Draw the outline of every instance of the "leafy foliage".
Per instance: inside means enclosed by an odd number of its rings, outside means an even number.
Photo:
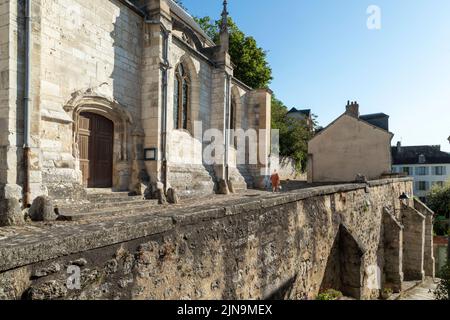
[[[321,293],[317,296],[316,300],[337,300],[343,297],[343,294],[339,291],[333,289],[329,289]]]
[[[272,71],[267,60],[267,52],[258,46],[256,41],[253,37],[245,35],[237,26],[230,17],[228,21],[230,33],[230,46],[229,51],[232,61],[235,65],[234,76],[241,81],[253,88],[267,88],[272,78]],[[214,42],[219,43],[220,33],[220,20],[213,21],[210,17],[205,17],[201,18],[195,18],[197,22],[205,32]]]
[[[280,156],[285,157],[291,157],[295,162],[297,172],[305,171],[307,162],[308,146],[308,141],[313,137],[313,133],[308,126],[305,120],[298,120],[287,116],[288,108],[279,100],[274,95],[272,98],[272,129],[279,129],[280,143]],[[313,123],[315,128],[315,119]]]
[[[441,271],[438,276],[441,279],[434,293],[436,298],[436,300],[450,300],[450,261]]]
[[[427,199],[427,204],[437,215],[434,225],[434,231],[436,235],[441,236],[446,236],[449,234],[450,230],[448,219],[450,212],[450,181],[445,186],[441,187],[433,187]]]
[[[427,199],[427,203],[430,208],[437,214],[441,216],[449,216],[450,212],[450,181],[445,186],[441,187],[433,187]]]
[[[267,55],[266,51],[259,47],[256,41],[253,37],[245,35],[238,27],[230,17],[228,21],[230,33],[230,45],[229,52],[232,60],[235,65],[234,76],[246,84],[254,88],[267,88],[272,78],[272,71],[267,60]],[[305,121],[298,120],[287,117],[288,108],[279,100],[273,96],[272,99],[272,128],[280,130],[280,156],[285,157],[291,157],[295,162],[297,171],[300,172],[306,169],[308,146],[308,141],[312,138],[313,134],[307,125]],[[220,33],[220,20],[213,21],[210,17],[194,18],[205,32],[214,42],[219,43]]]

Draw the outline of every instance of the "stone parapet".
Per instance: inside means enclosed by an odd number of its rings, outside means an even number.
[[[389,268],[383,261],[402,257],[393,244],[390,255],[382,244],[390,237],[400,247],[398,228],[386,228],[382,237],[383,209],[399,199],[391,190],[406,190],[411,187],[411,182],[398,180],[367,190],[367,184],[353,184],[318,187],[281,194],[265,193],[261,196],[230,199],[213,205],[194,203],[186,207],[168,209],[93,223],[61,225],[57,227],[37,228],[32,233],[8,236],[0,241],[0,299],[16,299],[27,297],[33,299],[64,299],[68,298],[111,299],[259,299],[274,297],[296,299],[306,298],[313,299],[319,293],[332,249],[337,248],[337,255],[346,256],[349,252],[339,252],[343,247],[334,245],[341,235],[343,240],[357,245],[359,254],[351,259],[356,268],[345,269],[355,283],[361,283],[361,287],[351,291],[358,294],[359,299],[377,298],[381,290],[370,286],[374,271],[387,269],[393,272],[400,269],[398,260],[392,260],[397,269]],[[73,291],[62,289],[67,279],[64,268],[81,259],[86,262],[82,267],[82,289]],[[42,270],[46,270],[57,263],[63,271],[36,278],[31,276]],[[97,290],[100,286],[108,289],[101,292]]]

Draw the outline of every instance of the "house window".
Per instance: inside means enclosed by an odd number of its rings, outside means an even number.
[[[418,181],[416,184],[416,189],[419,191],[427,191],[428,189],[428,182],[424,181]]]
[[[416,167],[415,170],[415,175],[420,176],[425,176],[429,174],[429,172],[428,167]]]
[[[408,174],[406,175],[411,175],[411,171],[412,171],[410,167],[403,167],[402,170],[402,172]]]
[[[433,167],[433,174],[437,176],[441,176],[446,175],[446,167],[444,166],[435,166],[437,167]]]
[[[176,69],[175,75],[174,94],[174,129],[188,129],[188,124],[189,120],[188,118],[190,103],[189,104],[190,94],[190,81],[183,64],[179,64]]]
[[[421,154],[420,156],[419,154],[419,163],[422,164],[426,163],[426,159],[425,155]]]

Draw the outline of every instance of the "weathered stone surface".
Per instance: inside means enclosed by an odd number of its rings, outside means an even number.
[[[169,179],[171,187],[177,190],[178,196],[183,198],[192,197],[197,197],[203,195],[209,195],[214,193],[215,184],[214,179],[214,174],[208,171],[212,169],[202,165],[182,164],[184,165],[172,165],[169,174]]]
[[[227,181],[222,179],[220,179],[218,183],[218,189],[217,193],[219,194],[228,195],[230,193]]]
[[[22,213],[21,206],[17,199],[7,199],[3,200],[0,200],[0,227],[5,226],[16,226],[25,224],[24,217]]]
[[[159,188],[156,192],[156,198],[157,198],[160,205],[166,205],[167,203],[167,199],[165,193],[163,189]]]
[[[134,191],[136,195],[140,195],[145,196],[147,192],[148,186],[142,183],[138,183],[134,189]]]
[[[167,193],[167,199],[169,203],[173,204],[177,204],[179,201],[178,195],[176,190],[174,188],[170,188]]]
[[[32,220],[35,221],[53,221],[57,219],[57,216],[54,211],[53,201],[48,197],[44,196],[40,196],[35,199],[29,211],[29,215]]]
[[[68,291],[63,281],[52,280],[35,286],[32,286],[27,293],[27,298],[31,300],[51,300],[65,297]]]
[[[88,263],[86,259],[82,258],[78,259],[69,263],[72,265],[82,267],[86,266]]]
[[[61,271],[61,267],[60,264],[56,263],[52,263],[47,267],[38,269],[33,272],[32,275],[33,278],[40,278],[45,277],[52,274],[57,273]]]
[[[19,297],[27,290],[34,294],[29,298],[72,299],[262,299],[267,298],[314,299],[322,286],[331,252],[344,227],[346,231],[340,250],[347,248],[346,242],[352,244],[358,254],[348,257],[358,269],[340,265],[349,275],[350,287],[361,280],[361,287],[347,291],[364,299],[379,297],[380,291],[369,287],[374,267],[399,273],[400,264],[397,260],[397,270],[384,262],[395,254],[395,248],[384,245],[391,226],[394,231],[391,237],[400,244],[401,228],[392,216],[386,217],[385,208],[398,200],[398,194],[412,191],[411,180],[378,183],[366,194],[365,185],[347,185],[320,187],[281,194],[252,198],[211,206],[195,206],[170,210],[152,215],[124,218],[99,225],[91,224],[61,228],[44,233],[28,235],[22,239],[16,237],[6,246],[0,239],[0,284],[9,289],[3,295],[4,300]],[[82,267],[82,290],[64,292],[60,289],[68,278],[64,270],[30,282],[28,273],[16,273],[13,281],[10,272],[40,261],[50,261],[66,266],[81,258],[90,263]],[[350,251],[337,251],[336,257],[347,256]],[[385,220],[393,223],[385,226]]]
[[[230,193],[236,193],[236,191],[234,187],[234,181],[230,179],[228,182],[228,188]]]

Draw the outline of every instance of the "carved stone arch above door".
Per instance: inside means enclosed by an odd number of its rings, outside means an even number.
[[[110,87],[106,84],[102,84],[101,86],[78,91],[73,94],[71,99],[65,104],[64,109],[69,115],[73,121],[72,144],[72,153],[78,164],[80,159],[79,145],[80,123],[81,114],[94,114],[107,119],[112,122],[114,126],[113,132],[113,170],[112,175],[113,185],[113,189],[120,190],[124,190],[128,187],[129,181],[125,181],[131,176],[131,166],[130,157],[132,142],[132,130],[135,131],[135,123],[132,116],[129,111],[122,106],[108,93]]]

